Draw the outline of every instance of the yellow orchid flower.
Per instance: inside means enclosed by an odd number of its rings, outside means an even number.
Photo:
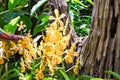
[[[53,65],[60,64],[62,61],[61,57],[57,56],[58,55],[53,55],[51,62]]]
[[[73,56],[78,56],[78,53],[74,51],[74,49],[76,45],[76,43],[74,43],[70,48],[70,50],[68,50],[64,51],[68,54],[65,56],[65,59],[66,63],[72,63],[73,61]]]
[[[19,24],[17,24],[18,28],[18,32],[19,31],[25,28],[26,26],[27,25],[23,24],[23,20],[22,22],[21,20]]]
[[[21,69],[21,73],[24,73],[25,71],[25,65],[23,61],[21,62],[20,63],[21,67],[22,65]]]
[[[65,56],[65,62],[68,63],[73,63],[73,59],[72,55],[69,54]]]
[[[78,58],[76,61],[75,68],[73,70],[75,74],[78,74],[79,69],[78,65],[79,67],[80,61]]]
[[[45,66],[42,62],[40,65],[40,69],[41,71],[45,70]]]
[[[10,41],[10,45],[11,43],[10,49],[11,51],[14,50],[17,52],[19,50],[16,44],[12,41]]]
[[[4,64],[4,59],[2,58],[0,58],[0,64]]]
[[[79,69],[78,66],[75,66],[75,68],[73,70],[75,74],[78,74]]]
[[[61,24],[59,25],[61,26],[65,25],[64,24],[60,19],[64,18],[66,15],[62,13],[59,17],[59,13],[58,9],[55,9],[54,12],[55,13],[55,17],[53,16],[49,16],[49,20],[56,20],[54,22]]]
[[[36,72],[37,72],[36,76],[36,80],[39,80],[44,78],[44,73],[41,71],[37,69]]]

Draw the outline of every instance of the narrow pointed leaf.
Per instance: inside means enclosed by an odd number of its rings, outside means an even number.
[[[93,1],[91,0],[87,0],[90,4],[94,5]]]
[[[115,77],[119,80],[120,80],[120,75],[112,71],[106,71],[104,72],[114,76]]]
[[[44,3],[48,1],[46,0],[41,0],[37,2],[38,3],[34,5],[31,10],[31,15],[33,15]]]
[[[89,7],[85,5],[80,1],[78,0],[74,0],[74,1],[84,7]]]

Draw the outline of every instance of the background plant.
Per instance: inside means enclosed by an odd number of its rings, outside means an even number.
[[[44,25],[47,25],[48,21],[48,15],[47,11],[49,10],[45,9],[48,7],[46,7],[43,8],[43,4],[44,4],[48,1],[47,0],[37,1],[37,3],[35,5],[31,6],[32,5],[29,0],[2,0],[0,3],[1,4],[0,9],[0,21],[1,19],[0,25],[1,25],[0,27],[4,30],[13,34],[16,33],[14,34],[24,33],[28,32],[31,28],[33,30],[31,31],[33,35],[34,35],[40,32],[45,29],[46,26]],[[18,27],[17,25],[20,21],[24,21],[22,22],[26,25],[25,29],[19,32],[18,30],[17,32]],[[39,11],[39,15],[37,12],[39,8],[40,9],[41,6],[43,9],[42,9],[40,13]],[[33,22],[33,20],[35,21],[37,22]],[[30,7],[32,8],[29,8]],[[44,16],[46,17],[43,17]]]
[[[77,35],[81,36],[85,36],[89,34],[91,18],[92,12],[93,2],[90,0],[69,0],[67,1],[68,5],[68,8],[72,23],[73,26],[77,34]]]

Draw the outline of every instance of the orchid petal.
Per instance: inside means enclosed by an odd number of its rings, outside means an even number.
[[[62,26],[63,28],[64,24],[61,20],[58,20],[58,22],[60,25],[61,28]]]
[[[67,27],[68,23],[68,19],[69,21],[68,17],[66,21],[65,27]]]
[[[64,18],[66,15],[65,14],[61,14],[59,18],[60,19]]]
[[[54,12],[57,19],[59,14],[59,13],[58,9],[55,9]]]
[[[54,20],[57,19],[53,16],[49,16],[49,20]]]

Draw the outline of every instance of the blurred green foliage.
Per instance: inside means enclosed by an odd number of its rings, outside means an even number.
[[[4,29],[4,30],[13,34],[17,34],[24,35],[22,34],[29,32],[27,31],[31,30],[32,35],[35,35],[39,33],[43,30],[44,30],[46,25],[47,25],[48,21],[48,14],[46,6],[43,5],[48,1],[46,0],[39,0],[33,3],[37,3],[33,5],[34,4],[30,2],[32,1],[26,0],[1,0],[0,5],[0,28]],[[20,31],[21,32],[17,31],[18,29],[17,23],[18,24],[19,24],[21,20],[22,21],[24,22],[22,23],[26,25],[25,29]]]
[[[72,24],[73,25],[75,30],[77,34],[77,35],[81,36],[85,36],[89,34],[90,28],[91,18],[92,12],[93,2],[90,0],[67,0],[69,13],[71,18]]]

